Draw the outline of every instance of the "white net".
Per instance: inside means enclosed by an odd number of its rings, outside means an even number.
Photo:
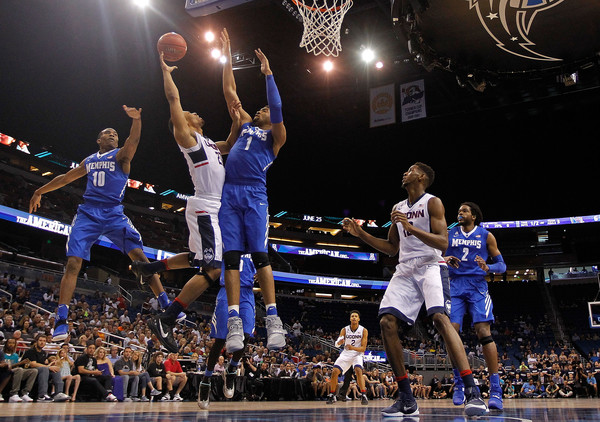
[[[353,6],[353,0],[292,0],[296,5],[303,20],[304,29],[300,47],[304,47],[308,52],[317,55],[322,54],[326,56],[332,56],[337,57],[339,53],[342,49],[340,41],[340,34],[342,22],[346,12]]]

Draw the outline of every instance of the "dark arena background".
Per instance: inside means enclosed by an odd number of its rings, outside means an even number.
[[[253,50],[260,48],[268,57],[282,100],[287,141],[268,172],[270,261],[274,272],[279,313],[288,332],[286,349],[263,353],[266,334],[262,296],[256,286],[256,329],[245,356],[272,374],[256,381],[242,364],[233,399],[223,397],[223,377],[213,375],[210,410],[200,410],[195,399],[212,341],[208,334],[218,287],[212,287],[187,309],[187,320],[177,327],[180,363],[188,378],[179,402],[163,400],[164,392],[143,402],[98,402],[91,391],[81,389],[75,402],[16,403],[0,367],[0,421],[250,420],[345,421],[383,420],[380,410],[392,404],[391,371],[383,346],[377,312],[398,258],[380,253],[342,230],[343,218],[356,218],[368,233],[386,238],[393,205],[406,198],[401,175],[417,160],[429,164],[437,174],[429,191],[443,200],[448,226],[455,226],[460,203],[471,200],[483,209],[483,226],[493,233],[507,265],[506,273],[487,276],[496,318],[491,330],[497,345],[503,383],[519,389],[528,380],[546,386],[555,376],[567,388],[555,398],[528,396],[504,399],[504,409],[476,418],[485,421],[600,421],[598,385],[600,378],[600,205],[596,185],[600,150],[596,140],[600,101],[600,4],[594,0],[355,0],[340,24],[338,56],[315,55],[300,46],[305,25],[298,8],[326,10],[346,4],[341,0],[146,0],[3,0],[0,4],[1,47],[0,186],[0,347],[15,336],[20,357],[30,348],[35,334],[51,332],[65,260],[65,243],[85,187],[85,178],[43,196],[40,210],[30,215],[28,202],[36,189],[97,151],[96,136],[104,127],[114,127],[125,140],[130,123],[121,106],[142,107],[142,135],[124,194],[125,212],[141,234],[151,262],[188,250],[188,231],[184,215],[187,198],[194,193],[186,164],[168,129],[169,107],[165,99],[156,43],[161,34],[175,31],[183,36],[189,49],[173,73],[184,109],[196,111],[205,120],[204,133],[216,141],[226,138],[231,124],[222,90],[219,34],[224,27],[230,33],[237,90],[245,109],[252,113],[266,104],[264,77]],[[69,353],[75,359],[90,342],[119,350],[132,341],[143,354],[145,366],[158,343],[145,325],[154,312],[150,288],[137,283],[128,268],[130,261],[105,237],[100,238],[80,274],[71,310],[75,318]],[[422,309],[423,318],[400,337],[421,415],[404,420],[461,421],[469,419],[451,400],[452,367],[441,339]],[[318,364],[326,380],[340,351],[333,343],[355,308],[370,335],[364,363],[373,387],[368,389],[369,405],[351,399],[326,406],[326,384],[312,383],[311,375]],[[481,391],[489,389],[487,368],[473,328],[467,319],[461,337]],[[196,270],[173,270],[162,273],[162,281],[172,299]],[[293,370],[293,377],[277,377],[282,365]],[[447,398],[433,398],[438,380]],[[46,352],[53,356],[59,345],[47,343]],[[36,399],[37,381],[30,395]]]

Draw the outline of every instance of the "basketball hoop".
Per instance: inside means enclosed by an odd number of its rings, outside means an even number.
[[[353,0],[292,0],[297,7],[299,12],[303,19],[304,30],[300,46],[306,48],[307,52],[317,55],[322,54],[326,56],[332,56],[337,57],[339,53],[342,49],[340,41],[340,32],[343,19],[346,13],[353,6]]]

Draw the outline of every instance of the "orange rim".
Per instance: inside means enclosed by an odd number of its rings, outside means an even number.
[[[317,8],[305,5],[301,0],[292,0],[292,2],[298,6],[301,6],[310,11],[313,12],[317,11],[321,13],[329,12],[334,11],[338,11],[343,8],[346,4],[350,2],[350,0],[344,3],[339,6],[330,8]]]

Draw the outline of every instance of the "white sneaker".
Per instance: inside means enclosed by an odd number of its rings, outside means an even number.
[[[27,394],[25,394],[21,396],[22,401],[25,402],[33,402],[33,399]]]
[[[169,393],[167,393],[159,400],[162,401],[170,401],[171,399]]]
[[[173,397],[173,401],[183,401],[183,399],[179,394],[175,394]]]
[[[111,393],[107,395],[105,399],[108,402],[116,402],[118,401],[117,397]]]
[[[9,399],[9,403],[18,403],[23,402],[23,399],[16,394],[13,394]]]
[[[64,393],[60,392],[61,393],[57,393],[53,398],[53,401],[56,402],[64,402],[69,400],[70,398],[70,396],[69,396]]]
[[[265,326],[267,330],[267,348],[270,350],[277,350],[282,348],[286,346],[286,337],[287,331],[283,327],[282,321],[279,316],[275,315],[268,315],[265,319]]]

